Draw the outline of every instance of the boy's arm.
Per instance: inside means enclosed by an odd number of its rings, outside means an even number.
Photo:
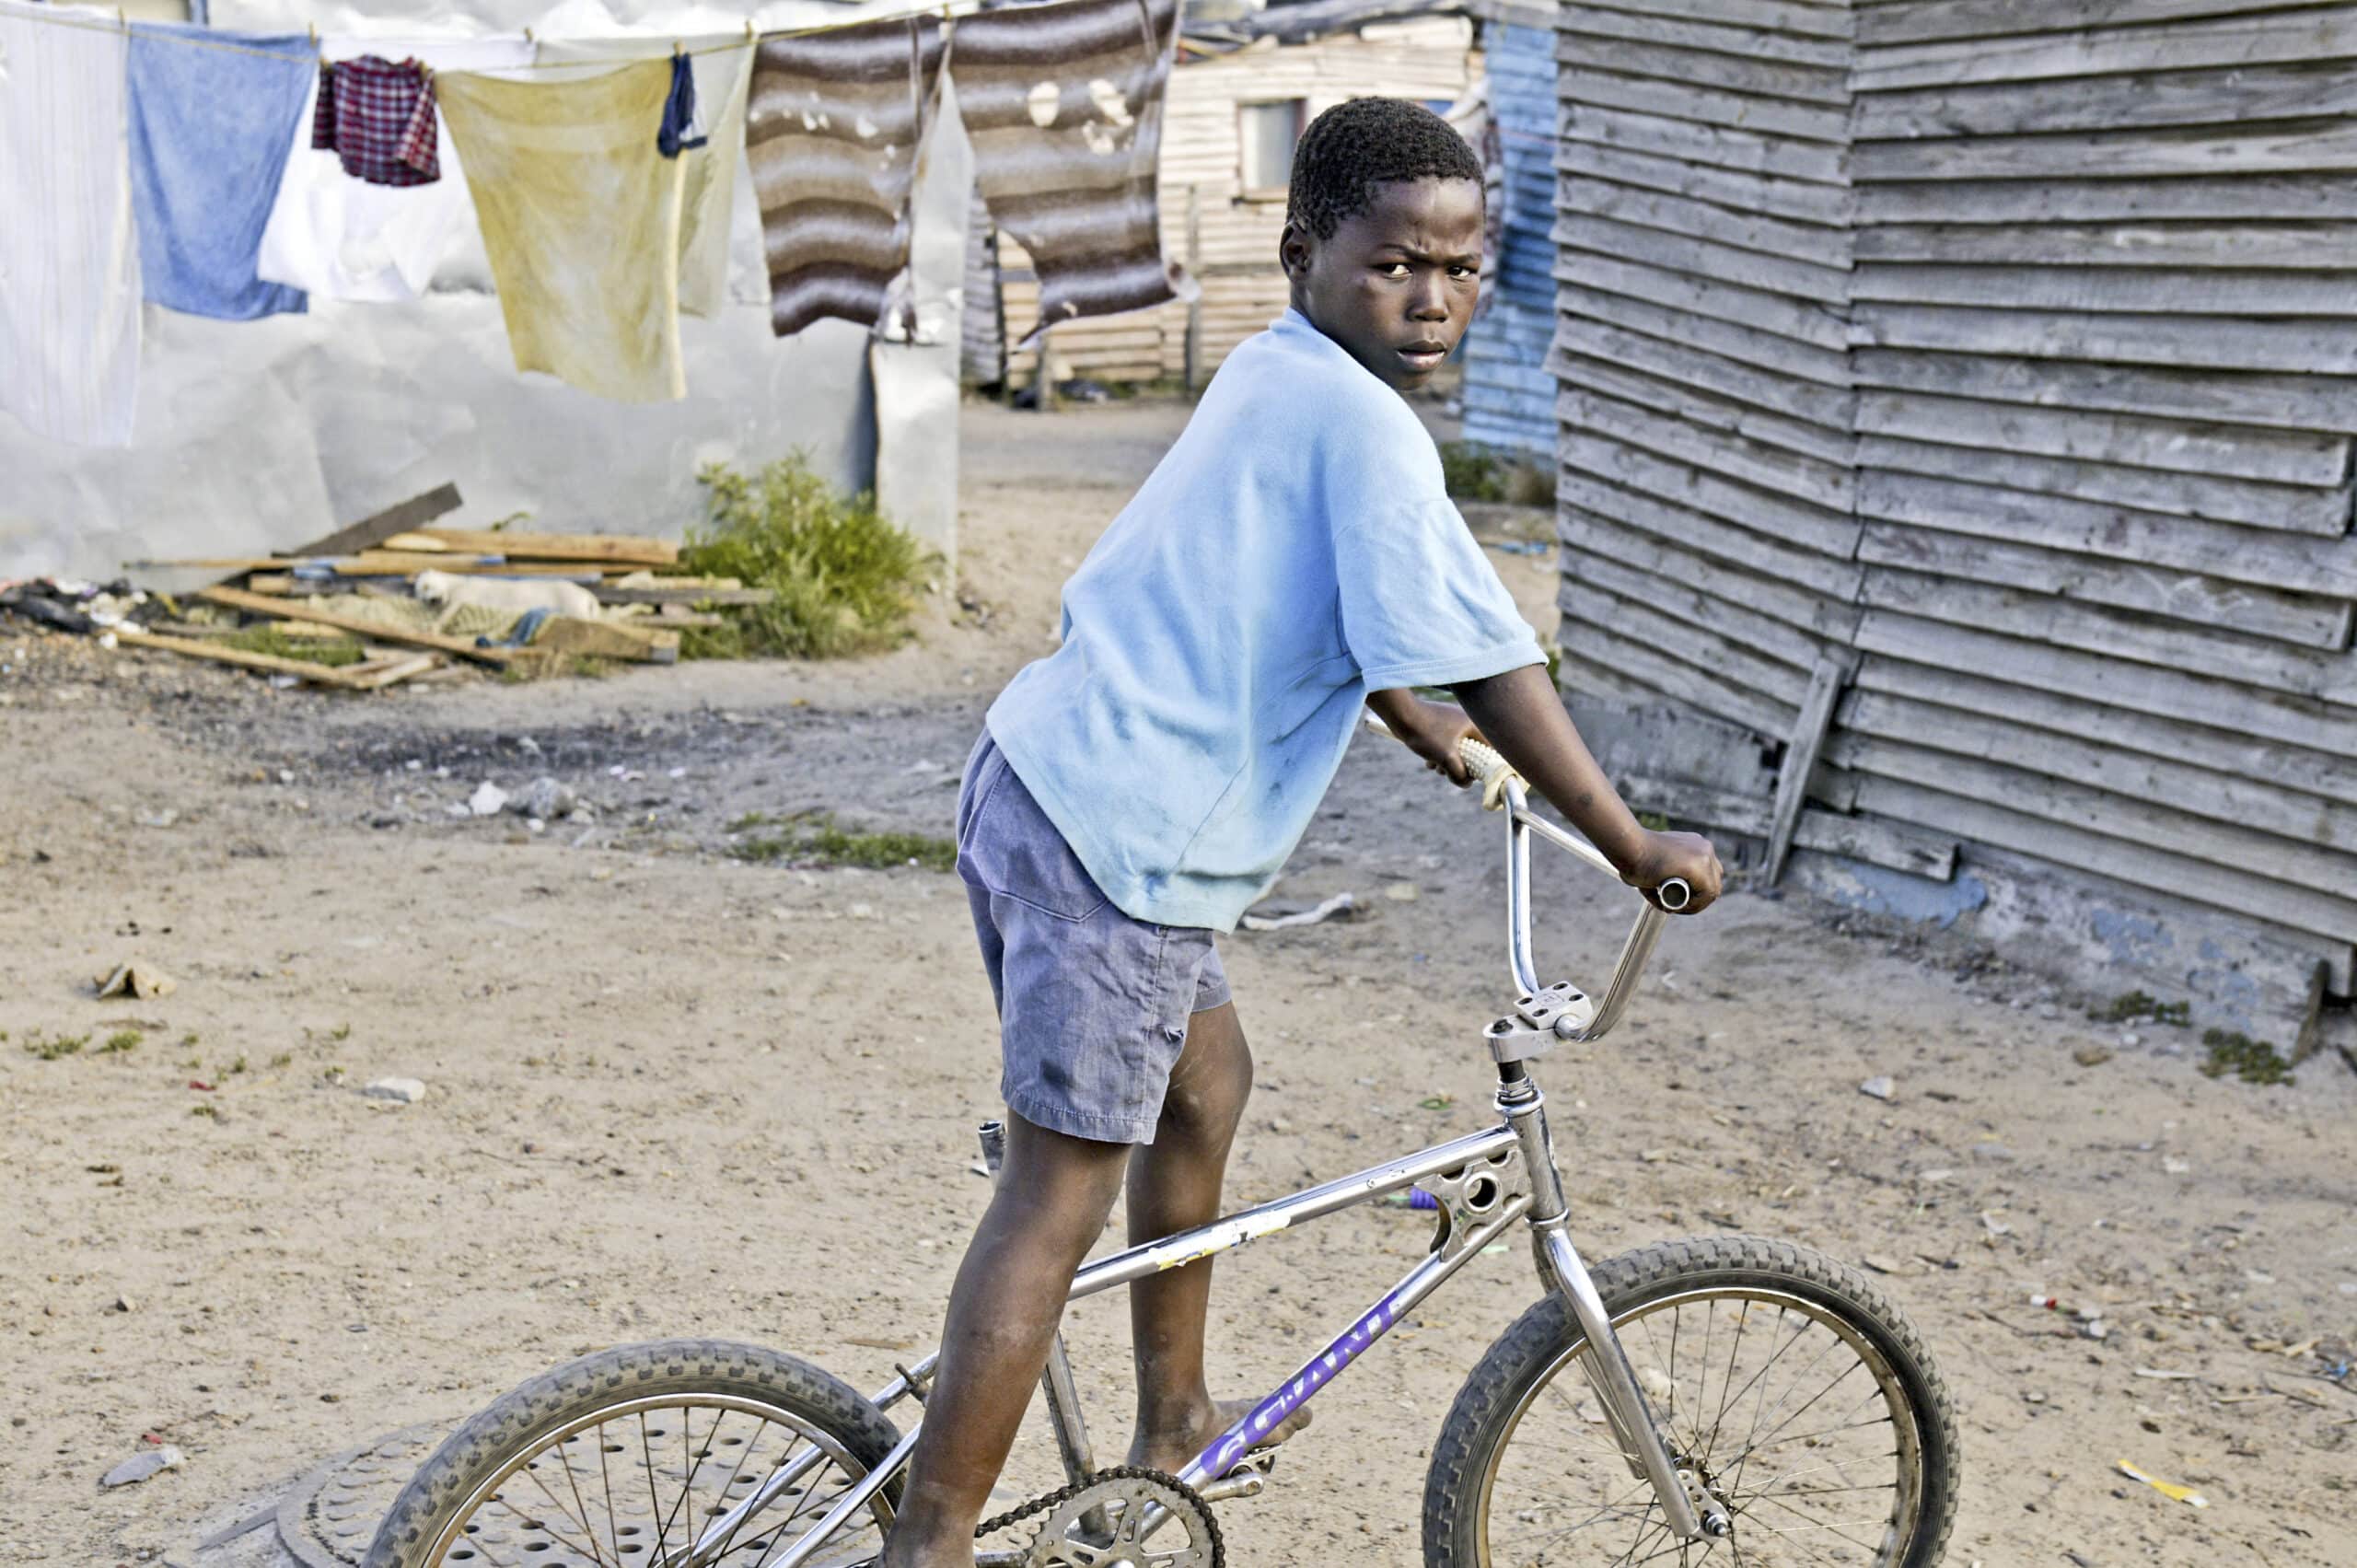
[[[1650,831],[1638,823],[1583,741],[1542,666],[1537,664],[1449,688],[1464,706],[1461,715],[1441,704],[1425,703],[1405,690],[1370,693],[1367,703],[1419,756],[1459,784],[1467,780],[1456,743],[1471,733],[1486,740],[1618,868],[1625,880],[1651,897],[1670,877],[1683,877],[1691,889],[1691,901],[1678,912],[1700,912],[1720,895],[1724,873],[1710,842],[1699,834]]]

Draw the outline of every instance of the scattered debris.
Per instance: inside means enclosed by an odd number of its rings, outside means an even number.
[[[2208,1057],[2199,1068],[2206,1077],[2221,1078],[2230,1072],[2245,1083],[2292,1086],[2295,1081],[2289,1063],[2270,1041],[2252,1040],[2245,1034],[2212,1028],[2202,1036]]]
[[[575,809],[578,803],[575,792],[552,777],[542,776],[533,780],[522,792],[509,800],[507,809],[526,817],[547,821],[566,816]]]
[[[411,1078],[389,1077],[372,1081],[364,1086],[360,1092],[366,1098],[405,1104],[416,1103],[424,1098],[426,1093],[426,1086],[421,1081]]]
[[[101,999],[117,996],[145,1000],[168,996],[178,989],[178,981],[155,966],[134,960],[119,964],[93,978],[96,997]]]
[[[1860,1093],[1880,1100],[1889,1101],[1895,1098],[1895,1085],[1892,1076],[1885,1074],[1868,1078],[1858,1086]]]
[[[497,815],[507,806],[509,799],[507,792],[493,782],[485,781],[478,785],[467,803],[468,811],[474,817],[486,818]]]
[[[162,1471],[180,1468],[184,1462],[183,1456],[176,1446],[166,1445],[136,1453],[106,1473],[99,1481],[100,1487],[110,1489],[143,1481]]]
[[[1386,885],[1384,891],[1386,898],[1393,901],[1403,902],[1413,902],[1420,897],[1421,889],[1418,884],[1411,882],[1396,882]]]
[[[2201,1494],[2184,1485],[2161,1480],[2143,1471],[2127,1459],[2116,1460],[2116,1467],[2123,1475],[2145,1484],[2167,1497],[2196,1508],[2206,1508],[2210,1504]]]
[[[2099,1044],[2086,1044],[2079,1047],[2073,1051],[2073,1059],[2079,1066],[2092,1068],[2112,1060],[2114,1053],[2111,1048]]]
[[[1318,924],[1332,919],[1352,917],[1358,909],[1354,895],[1346,889],[1313,906],[1304,908],[1275,903],[1263,904],[1244,915],[1239,923],[1246,931],[1263,932]]]

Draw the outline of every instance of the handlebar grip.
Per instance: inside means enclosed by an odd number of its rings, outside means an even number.
[[[1459,741],[1459,754],[1469,768],[1478,776],[1505,766],[1501,755],[1483,742],[1468,738]]]
[[[1683,877],[1671,877],[1660,884],[1655,890],[1656,898],[1664,909],[1673,912],[1683,911],[1691,901],[1692,895],[1690,887]]]

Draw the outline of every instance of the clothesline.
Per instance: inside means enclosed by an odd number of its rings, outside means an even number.
[[[935,17],[948,22],[980,9],[978,3],[926,6],[904,11],[793,29],[757,33],[749,20],[743,39],[691,49],[675,44],[671,53],[691,57],[736,52],[769,40],[803,38],[855,27]],[[132,25],[118,10],[116,22],[109,23],[101,17],[67,15],[85,6],[48,6],[23,16],[23,19],[40,24],[110,33],[128,32]],[[146,34],[155,41],[277,60],[302,60],[305,56],[158,29]],[[581,72],[584,62],[561,60],[525,63],[499,67],[499,75],[537,70]],[[530,28],[523,30],[526,40],[534,39]],[[317,51],[317,33],[314,28],[314,58]]]

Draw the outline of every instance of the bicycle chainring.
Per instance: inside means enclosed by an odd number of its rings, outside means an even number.
[[[1137,1467],[1124,1467],[1094,1474],[1088,1481],[1040,1501],[1051,1504],[1024,1558],[1024,1568],[1225,1568],[1224,1539],[1210,1508],[1195,1491],[1171,1476]],[[1156,1506],[1169,1516],[1141,1539],[1139,1533],[1148,1508]]]

